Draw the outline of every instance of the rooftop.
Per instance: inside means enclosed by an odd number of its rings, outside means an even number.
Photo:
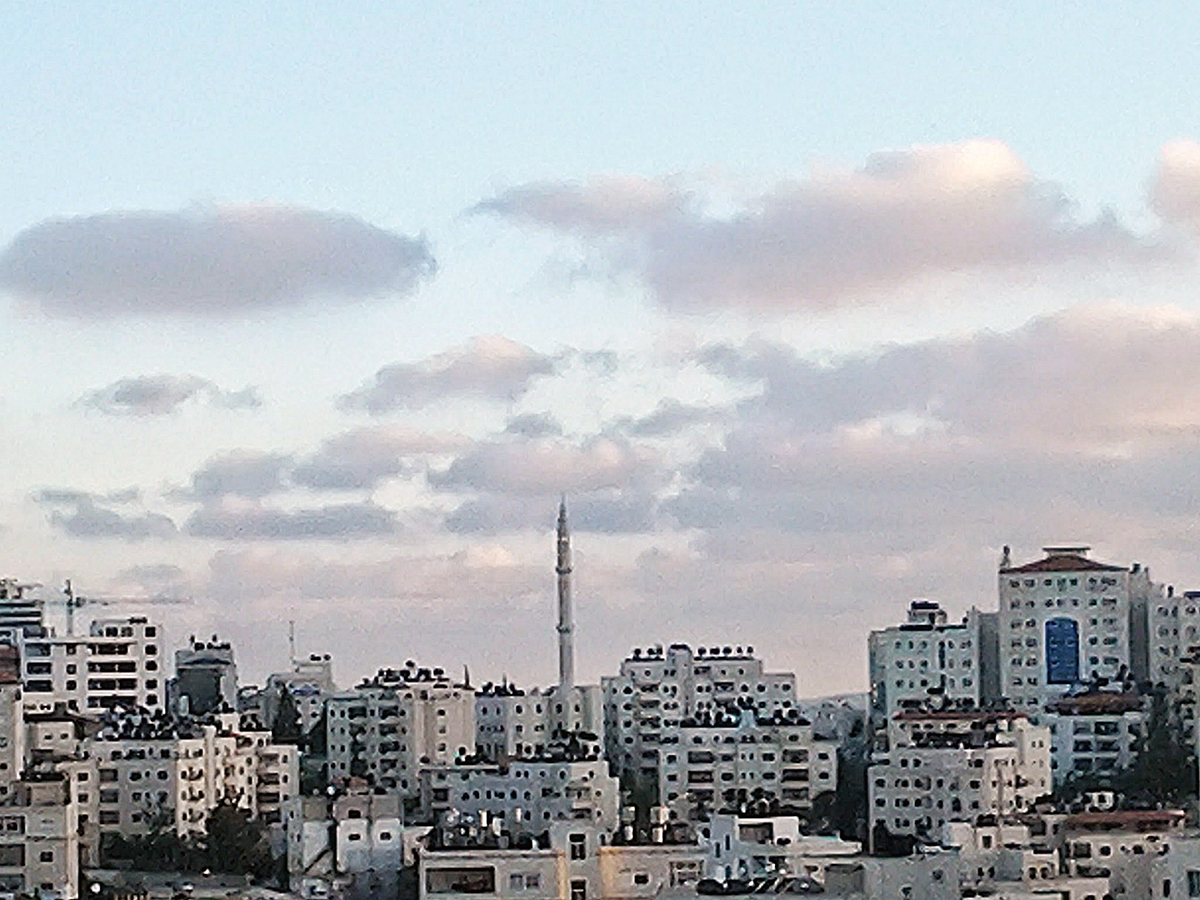
[[[1091,548],[1080,546],[1042,548],[1046,558],[1019,566],[1007,566],[1000,569],[1001,574],[1011,574],[1049,572],[1105,571],[1111,572],[1128,571],[1128,567],[1105,564],[1091,559],[1086,555]]]

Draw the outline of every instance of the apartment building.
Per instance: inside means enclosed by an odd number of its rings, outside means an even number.
[[[660,801],[671,810],[673,821],[697,823],[706,820],[712,812],[756,808],[783,809],[795,813],[807,813],[818,795],[837,790],[837,741],[815,738],[811,723],[793,709],[760,715],[757,709],[748,705],[740,708],[704,710],[682,720],[677,730],[662,737],[658,789]]]
[[[20,776],[26,760],[26,725],[19,652],[15,646],[0,644],[0,799],[8,794],[12,786]]]
[[[497,762],[537,753],[564,730],[593,735],[593,739],[603,742],[604,726],[603,700],[600,687],[595,685],[556,686],[544,689],[524,690],[507,685],[484,684],[476,694],[476,751]]]
[[[327,755],[330,780],[360,777],[372,784],[398,791],[402,797],[415,798],[419,795],[418,773],[423,766],[449,764],[474,752],[476,731],[475,715],[476,698],[474,689],[449,679],[441,669],[418,668],[414,665],[401,670],[385,669],[352,690],[339,692],[327,698]]]
[[[274,722],[282,689],[286,689],[291,695],[297,709],[302,730],[306,733],[315,726],[323,714],[325,699],[339,690],[333,678],[331,654],[310,654],[306,659],[293,659],[291,671],[269,675],[261,694],[260,719],[268,728]]]
[[[982,815],[1014,814],[1029,808],[1035,800],[1052,792],[1050,733],[1048,727],[1033,725],[1024,714],[957,710],[898,712],[887,753],[876,755],[868,771],[868,811],[872,836],[879,825],[894,835],[909,835],[932,840],[948,822],[973,820]]]
[[[710,837],[704,843],[708,851],[705,868],[705,876],[726,883],[732,880],[750,881],[776,877],[781,873],[812,878],[819,883],[824,882],[827,865],[859,857],[863,853],[861,844],[834,836],[807,834],[800,817],[786,815],[770,816],[749,816],[724,813],[712,816]]]
[[[503,846],[491,832],[448,836],[431,844],[419,857],[419,898],[445,900],[483,894],[502,900],[586,900],[590,898],[613,898],[617,900],[639,900],[692,891],[704,864],[704,851],[698,844],[614,844],[606,832],[591,824],[566,822],[551,825],[544,841],[530,842],[523,846]]]
[[[999,628],[1001,693],[1010,703],[1036,717],[1044,706],[1071,691],[1071,687],[1101,680],[1118,683],[1145,678],[1148,673],[1148,611],[1164,593],[1162,586],[1151,582],[1149,570],[1135,563],[1128,567],[1103,563],[1090,559],[1088,546],[1056,546],[1044,548],[1045,558],[1022,565],[1013,565],[1006,559],[999,569]]]
[[[514,837],[541,833],[553,823],[568,821],[589,823],[613,833],[618,827],[619,792],[617,779],[608,775],[608,765],[596,755],[586,759],[525,759],[502,765],[460,765],[426,767],[420,773],[422,810],[428,821],[443,821],[448,812],[459,818],[472,817],[485,822],[498,822],[501,829]]]
[[[162,637],[161,628],[143,616],[95,620],[86,636],[56,636],[26,637],[20,647],[23,669],[25,708],[32,712],[52,712],[59,703],[70,711],[96,713],[115,707],[161,709],[165,706],[167,672],[163,671]]]
[[[381,788],[369,789],[359,786],[347,792],[332,795],[296,796],[286,802],[284,812],[288,869],[292,887],[304,896],[327,895],[336,886],[344,896],[395,896],[398,871],[403,865],[403,818],[400,797]]]
[[[1147,734],[1148,714],[1146,699],[1133,692],[1111,692],[1091,691],[1080,695],[1067,696],[1048,705],[1038,721],[1050,728],[1052,744],[1052,768],[1056,785],[1075,775],[1111,775],[1132,765]]]
[[[96,736],[84,743],[85,751],[96,761],[98,784],[98,821],[101,832],[128,836],[145,831],[151,824],[173,828],[180,835],[203,832],[209,812],[222,802],[235,803],[266,824],[280,823],[282,804],[299,790],[299,759],[296,747],[272,744],[269,732],[239,730],[235,713],[203,719],[180,719],[161,714],[124,713],[110,716]]]
[[[0,800],[0,889],[27,896],[55,896],[67,900],[76,900],[79,896],[79,809],[74,800],[69,780],[62,772],[30,774],[14,784],[9,794]]]
[[[893,715],[902,709],[923,704],[933,698],[943,698],[954,702],[978,707],[999,698],[999,668],[997,636],[998,616],[971,608],[959,622],[950,622],[947,613],[937,602],[915,599],[909,606],[907,620],[899,625],[871,632],[869,637],[870,719],[875,732],[881,732]]]
[[[621,664],[619,675],[602,678],[606,755],[620,774],[639,777],[654,786],[658,783],[664,736],[674,745],[682,721],[699,713],[750,704],[759,715],[768,716],[797,708],[795,674],[765,672],[763,662],[754,656],[752,647],[717,646],[693,648],[680,642],[664,649],[660,646],[634,650]]]

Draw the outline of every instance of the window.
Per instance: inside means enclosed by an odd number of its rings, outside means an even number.
[[[582,860],[586,858],[586,840],[584,834],[574,833],[569,835],[569,858],[572,860]],[[574,893],[574,887],[571,892]]]
[[[45,850],[40,852],[39,856],[40,862],[54,862],[54,854],[53,850]]]

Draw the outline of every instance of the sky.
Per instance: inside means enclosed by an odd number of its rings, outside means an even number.
[[[578,678],[597,680],[637,645],[752,645],[772,669],[796,670],[803,695],[866,689],[866,632],[901,620],[912,597],[993,610],[1001,547],[1026,561],[1048,544],[1085,543],[1104,560],[1145,563],[1162,582],[1198,588],[1200,283],[1200,104],[1190,66],[1200,12],[1178,3],[827,3],[492,4],[0,3],[0,334],[0,574],[101,598],[190,598],[188,605],[110,603],[106,612],[160,617],[173,644],[215,633],[235,642],[246,681],[287,667],[289,620],[300,652],[331,652],[342,685],[409,659],[486,679],[545,685],[555,675],[553,520],[565,493],[574,530]]]

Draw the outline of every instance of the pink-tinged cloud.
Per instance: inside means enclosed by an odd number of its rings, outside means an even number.
[[[469,397],[509,401],[525,394],[535,378],[555,374],[561,359],[541,354],[524,345],[498,335],[476,336],[465,344],[413,363],[399,362],[381,368],[370,382],[341,398],[341,405],[348,409],[364,409],[374,415],[405,408],[417,408],[443,399]]]
[[[972,140],[956,144],[926,145],[875,154],[858,170],[824,169],[801,181],[785,181],[727,214],[710,211],[698,194],[686,192],[669,182],[603,179],[587,184],[540,184],[515,188],[480,204],[479,209],[579,237],[605,255],[613,267],[633,272],[663,306],[683,312],[729,307],[780,313],[796,310],[831,310],[872,302],[894,287],[956,272],[1008,272],[1066,265],[1148,264],[1161,258],[1163,251],[1132,234],[1108,213],[1091,222],[1076,218],[1070,200],[1056,186],[1037,180],[1007,146],[996,140]]]

